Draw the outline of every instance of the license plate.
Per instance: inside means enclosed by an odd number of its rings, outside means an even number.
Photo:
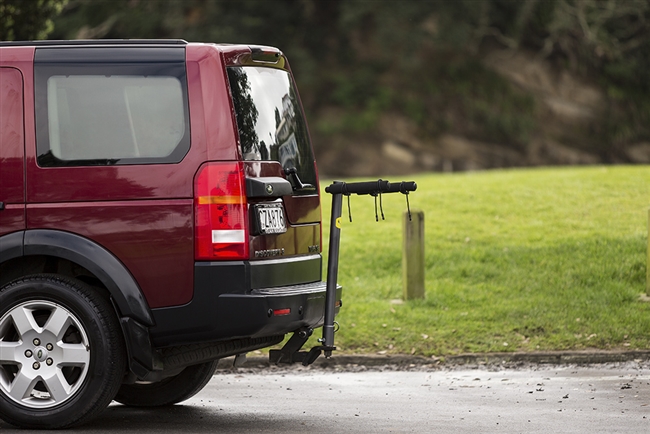
[[[260,234],[277,234],[287,232],[283,208],[281,204],[257,204],[255,206],[257,215],[258,229]]]

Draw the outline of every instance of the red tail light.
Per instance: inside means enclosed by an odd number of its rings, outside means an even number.
[[[195,259],[200,260],[222,260],[249,259],[249,237],[247,213],[247,203],[244,184],[243,164],[239,162],[226,162],[224,163],[208,163],[200,168],[195,180],[194,192],[195,210]]]

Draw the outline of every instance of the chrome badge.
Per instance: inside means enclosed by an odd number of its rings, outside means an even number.
[[[254,252],[255,258],[261,258],[274,257],[281,256],[285,254],[285,249],[283,248],[281,249],[273,249],[256,251]]]

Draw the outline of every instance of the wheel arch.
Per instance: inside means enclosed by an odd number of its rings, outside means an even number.
[[[110,294],[118,310],[118,316],[132,318],[146,326],[154,326],[153,316],[144,296],[134,278],[125,266],[109,251],[93,241],[75,234],[63,231],[44,229],[36,229],[16,232],[0,237],[0,265],[6,264],[10,262],[16,263],[31,258],[52,258],[65,260],[84,268],[105,287]],[[42,269],[34,271],[48,271]]]

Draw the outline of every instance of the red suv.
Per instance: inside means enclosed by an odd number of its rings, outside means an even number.
[[[291,352],[299,350],[315,327],[323,324],[326,285],[321,272],[321,213],[317,169],[300,100],[285,56],[273,47],[204,44],[175,41],[123,40],[119,41],[53,41],[0,43],[0,417],[13,425],[32,428],[59,428],[80,424],[104,409],[111,400],[135,406],[158,406],[176,403],[196,394],[210,379],[218,359],[281,343],[286,333],[294,333]]]

